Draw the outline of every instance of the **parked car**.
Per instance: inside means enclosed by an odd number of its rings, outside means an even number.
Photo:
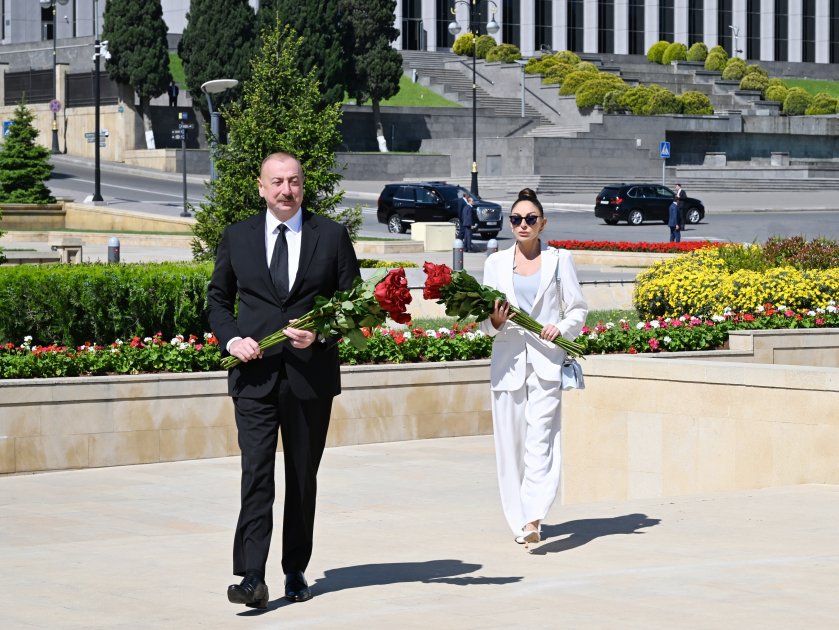
[[[668,207],[675,197],[675,192],[666,186],[646,183],[606,185],[597,196],[595,203],[595,216],[611,226],[625,220],[631,225],[639,225],[645,221],[668,221]],[[705,216],[705,207],[699,199],[688,197],[684,199],[685,205],[685,222],[691,224],[698,224]]]
[[[454,223],[459,231],[459,221],[457,217],[458,200],[468,191],[463,187],[438,181],[387,184],[379,196],[377,204],[377,218],[379,223],[387,224],[390,233],[404,233],[414,222],[439,222],[448,221]],[[478,220],[477,227],[474,233],[484,239],[496,238],[502,225],[501,206],[491,201],[475,198],[474,203]]]

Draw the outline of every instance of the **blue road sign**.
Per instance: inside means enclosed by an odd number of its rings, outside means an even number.
[[[14,121],[3,121],[3,130],[2,132],[4,137],[8,136],[9,134],[9,130]]]
[[[660,141],[660,157],[664,159],[670,158],[670,142],[666,141]]]
[[[50,110],[54,113],[58,113],[61,109],[61,104],[59,100],[57,99],[52,99],[49,104]]]

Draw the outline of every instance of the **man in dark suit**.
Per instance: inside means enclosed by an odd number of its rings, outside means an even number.
[[[680,231],[684,231],[686,219],[686,205],[685,201],[687,197],[686,192],[682,188],[680,183],[675,183],[675,201],[678,207],[679,221],[678,227]]]
[[[288,326],[312,308],[315,296],[331,297],[337,290],[348,290],[360,272],[351,240],[345,226],[302,209],[304,175],[297,159],[288,153],[274,153],[264,159],[257,183],[268,210],[227,227],[218,246],[216,263],[208,290],[208,314],[210,325],[222,348],[243,362],[229,371],[228,390],[233,398],[241,457],[241,504],[233,551],[233,572],[244,579],[228,588],[228,601],[264,609],[269,598],[265,572],[273,526],[274,468],[279,429],[284,449],[285,489],[282,553],[286,600],[301,602],[312,598],[304,573],[312,554],[316,491],[316,475],[325,445],[333,397],[340,392],[340,373],[336,340],[318,339],[316,333]],[[261,352],[257,341],[284,327],[289,340]],[[238,293],[238,312],[233,311]]]
[[[464,193],[462,197],[458,200],[458,217],[460,225],[460,233],[458,236],[462,239],[465,252],[470,252],[472,248],[472,227],[477,221],[473,199],[470,193]]]

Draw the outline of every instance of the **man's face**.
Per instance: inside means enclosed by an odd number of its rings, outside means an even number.
[[[263,166],[258,181],[259,195],[265,199],[269,211],[279,220],[286,221],[292,217],[302,205],[304,190],[304,180],[301,166],[296,160],[290,157],[276,157],[267,160]]]

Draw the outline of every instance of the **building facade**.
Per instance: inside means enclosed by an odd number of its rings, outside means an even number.
[[[839,63],[839,0],[396,0],[395,25],[401,32],[394,47],[404,50],[448,50],[455,39],[448,30],[453,18],[460,24],[462,32],[468,30],[473,1],[479,32],[485,32],[487,23],[493,19],[501,26],[495,40],[517,45],[527,57],[541,50],[569,50],[586,53],[643,54],[658,40],[681,42],[690,45],[701,40],[709,46],[722,45],[729,53],[751,60],[828,63]],[[0,44],[13,44],[88,36],[101,32],[101,18],[106,0],[67,0],[66,4],[57,3],[55,27],[50,0],[0,0]],[[190,0],[162,0],[163,12],[170,34],[183,33]],[[260,0],[249,0],[250,5],[257,9]]]

